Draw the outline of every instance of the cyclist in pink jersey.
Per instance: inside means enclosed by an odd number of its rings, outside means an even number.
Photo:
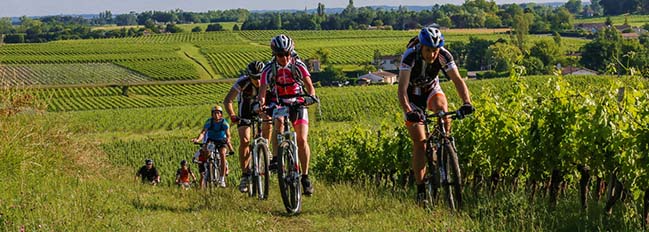
[[[269,108],[279,105],[291,105],[295,103],[303,103],[304,99],[303,95],[307,94],[315,98],[315,91],[306,65],[301,60],[291,55],[294,54],[294,43],[291,38],[283,34],[273,37],[270,44],[274,58],[264,69],[261,76],[261,82],[259,96],[260,105],[265,106],[266,98],[266,89],[270,87]],[[290,119],[297,136],[298,151],[302,172],[302,183],[305,195],[310,196],[313,192],[313,186],[309,178],[309,174],[310,148],[308,142],[308,112],[306,106],[300,106],[290,109]],[[277,167],[277,137],[272,135],[273,143],[273,158],[271,162],[271,169]],[[280,134],[283,132],[283,119],[275,119],[275,126]]]

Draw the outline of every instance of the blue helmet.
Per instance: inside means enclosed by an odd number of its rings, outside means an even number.
[[[440,28],[428,26],[430,27],[426,27],[421,30],[418,36],[419,41],[421,44],[429,47],[438,48],[442,47],[444,44],[444,37],[439,29]]]

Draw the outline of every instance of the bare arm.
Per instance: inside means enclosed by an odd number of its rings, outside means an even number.
[[[462,99],[464,104],[470,104],[471,102],[469,90],[464,81],[461,77],[457,68],[453,68],[453,69],[447,72],[447,74],[449,77],[453,82],[455,86],[460,98]]]
[[[400,105],[404,112],[405,113],[412,111],[412,110],[409,104],[409,101],[407,93],[407,89],[409,84],[409,80],[411,71],[409,70],[401,70],[399,73],[398,96]]]
[[[239,92],[235,87],[231,88],[229,92],[226,96],[223,102],[225,107],[225,111],[226,111],[229,117],[236,116],[235,112],[234,114],[233,104],[233,100],[235,97]]]
[[[230,140],[231,136],[231,134],[228,126],[228,129],[225,130],[226,134],[226,139],[228,147],[228,149],[232,152],[234,152],[234,149],[232,145]]]
[[[198,142],[202,141],[205,135],[206,131],[207,130],[203,129],[202,130],[198,136],[198,137],[192,140],[194,142]]]
[[[268,87],[269,86],[265,83],[261,83],[259,89],[258,100],[260,105],[260,109],[261,109],[263,105],[264,107],[266,95],[266,91]]]
[[[315,89],[314,87],[311,79],[310,76],[307,76],[303,78],[305,87],[306,88],[306,92],[310,95],[315,96]]]

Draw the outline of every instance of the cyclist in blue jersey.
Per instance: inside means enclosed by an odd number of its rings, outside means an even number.
[[[204,144],[200,152],[202,157],[203,156],[210,151],[207,150],[207,143],[210,141],[214,142],[219,152],[220,158],[220,167],[226,167],[226,156],[227,148],[230,143],[229,123],[223,118],[223,110],[219,105],[212,107],[211,111],[212,117],[207,120],[204,125],[203,128],[197,138],[191,140],[196,143],[202,143]],[[220,175],[219,186],[225,188],[226,186],[225,177],[227,168],[220,168]],[[201,184],[204,176],[205,170],[199,170],[201,173]]]

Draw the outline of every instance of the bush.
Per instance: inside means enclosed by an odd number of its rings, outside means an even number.
[[[25,34],[10,34],[5,36],[4,41],[6,43],[24,43],[25,41]]]
[[[197,26],[195,27],[190,31],[195,32],[201,32],[202,30],[200,26]]]
[[[214,24],[209,24],[206,30],[206,32],[215,31],[222,31],[224,30],[221,24],[216,23]]]
[[[178,33],[183,32],[182,28],[181,28],[174,24],[168,24],[166,27],[165,31],[171,33]]]

